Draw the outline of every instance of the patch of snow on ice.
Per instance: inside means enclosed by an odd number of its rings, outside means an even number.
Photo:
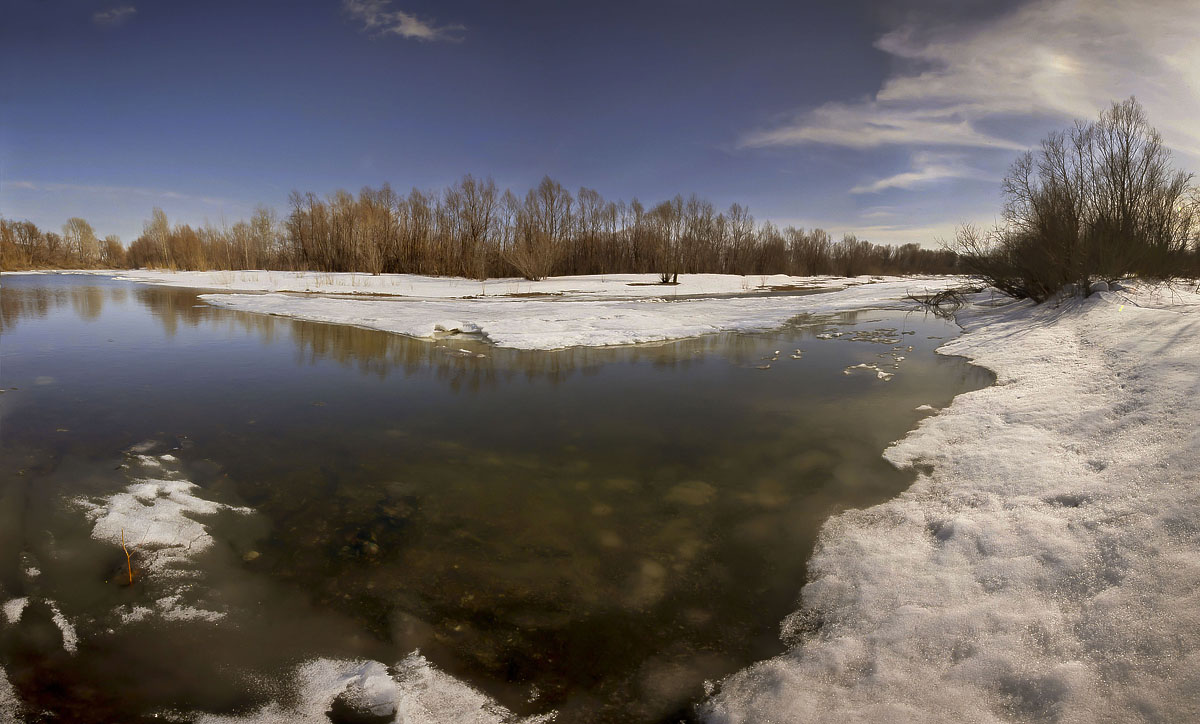
[[[145,606],[133,605],[131,606],[127,605],[118,607],[117,612],[124,624],[139,622],[146,619],[154,614],[154,610]]]
[[[225,617],[225,612],[212,611],[181,604],[182,594],[176,594],[159,598],[155,603],[156,608],[163,619],[170,621],[188,621],[201,620],[211,622],[215,622]]]
[[[8,623],[13,624],[17,623],[20,619],[29,601],[28,597],[12,598],[3,605],[3,612]]]
[[[4,669],[0,666],[0,722],[10,722],[14,724],[20,720],[21,711],[21,707],[15,691],[10,682]]]
[[[74,625],[61,611],[54,601],[47,600],[46,603],[50,609],[52,614],[52,620],[61,632],[63,649],[69,653],[76,653],[78,646],[78,635]]]
[[[215,543],[203,519],[224,512],[251,514],[252,509],[233,506],[199,497],[201,489],[192,482],[178,477],[180,473],[173,464],[179,461],[172,455],[160,455],[149,463],[144,455],[130,454],[129,462],[158,477],[134,479],[124,490],[108,496],[74,501],[93,523],[92,537],[118,547],[124,542],[132,554],[136,582],[155,603],[151,606],[118,605],[113,611],[114,623],[129,624],[156,615],[167,621],[218,621],[227,615],[222,611],[212,610],[204,604],[208,588],[197,584],[202,574],[192,560],[195,555],[212,547]]]
[[[77,500],[94,524],[92,534],[94,538],[117,545],[121,544],[123,532],[126,545],[145,554],[144,560],[149,570],[158,570],[211,546],[214,542],[205,525],[191,516],[209,516],[224,510],[246,513],[251,511],[203,499],[194,494],[199,487],[187,480],[145,479],[133,483],[123,491],[94,502],[84,499]]]
[[[240,716],[198,715],[196,724],[271,724],[296,723],[328,724],[327,714],[337,701],[362,716],[405,724],[540,724],[553,720],[553,715],[520,719],[474,688],[437,669],[415,651],[398,664],[391,673],[383,663],[361,660],[354,661],[319,659],[302,664],[294,674],[294,695],[287,704],[274,702],[249,715]]]

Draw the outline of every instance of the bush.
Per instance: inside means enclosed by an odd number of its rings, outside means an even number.
[[[954,245],[966,270],[1012,296],[1043,301],[1072,283],[1086,292],[1094,280],[1110,281],[1131,276],[1166,278],[1195,274],[1199,250],[1195,248],[1200,222],[1200,197],[1191,185],[1192,175],[1172,168],[1170,153],[1134,98],[1110,106],[1095,123],[1076,122],[1072,129],[1048,136],[1037,153],[1028,152],[1017,159],[1003,183],[1004,207],[1002,224],[986,233],[970,226],[959,228]]]

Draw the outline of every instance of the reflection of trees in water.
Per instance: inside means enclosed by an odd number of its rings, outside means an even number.
[[[207,308],[199,305],[200,301],[195,293],[171,289],[145,286],[133,288],[138,302],[148,310],[162,324],[167,336],[174,337],[181,322],[190,327],[197,327],[206,316]]]
[[[100,318],[104,307],[106,294],[111,301],[121,304],[127,299],[125,287],[109,287],[91,284],[75,284],[58,286],[13,286],[7,285],[0,289],[0,329],[11,329],[19,320],[27,318],[44,318],[51,312],[69,305],[82,320],[91,321]]]
[[[72,288],[70,293],[72,306],[78,315],[87,322],[97,319],[102,312],[104,300],[104,293],[102,288],[94,286],[77,286]]]
[[[280,319],[291,323],[291,336],[303,358],[310,362],[327,358],[381,378],[397,371],[408,377],[428,368],[454,391],[474,391],[493,388],[515,379],[546,380],[553,384],[565,381],[576,373],[596,373],[602,365],[616,362],[635,363],[642,362],[671,367],[689,364],[720,342],[711,337],[683,340],[659,345],[603,348],[573,348],[549,351],[530,351],[496,347],[469,337],[448,337],[435,340],[416,339],[400,335],[343,325],[311,323]]]
[[[44,318],[52,311],[66,305],[72,300],[67,288],[57,289],[45,287],[14,287],[5,285],[0,290],[0,329],[10,331],[19,320],[30,318]]]

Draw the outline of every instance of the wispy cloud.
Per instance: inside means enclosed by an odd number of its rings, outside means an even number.
[[[913,189],[936,181],[948,179],[971,179],[985,181],[1000,181],[997,176],[969,165],[962,154],[947,154],[922,151],[914,153],[911,160],[912,170],[900,173],[853,187],[849,192],[855,194],[880,192],[889,189]]]
[[[117,26],[122,24],[136,14],[137,10],[133,5],[119,5],[106,10],[95,12],[92,17],[94,23],[103,26]]]
[[[29,191],[57,193],[58,192],[72,192],[124,196],[132,195],[170,200],[180,200],[195,201],[216,206],[241,206],[238,202],[223,198],[188,194],[169,190],[151,189],[137,187],[44,182],[23,180],[5,182],[0,186],[0,190],[12,190],[17,189]]]
[[[851,233],[862,239],[876,243],[896,245],[916,243],[926,248],[939,248],[942,241],[953,239],[956,227],[962,222],[943,218],[918,220],[901,213],[885,210],[877,210],[842,219],[819,218],[799,219],[782,218],[774,220],[781,226],[789,225],[799,227],[825,229],[837,240],[847,233]]]
[[[424,41],[448,41],[457,42],[462,40],[461,32],[465,30],[464,26],[455,24],[439,25],[429,19],[423,19],[401,10],[391,9],[391,0],[343,0],[343,9],[351,17],[363,23],[362,31],[382,35],[396,35],[403,38]]]
[[[741,146],[756,147],[819,143],[859,149],[866,149],[889,145],[929,145],[1022,149],[1022,145],[978,131],[961,109],[953,108],[910,109],[886,108],[876,101],[855,105],[829,103],[796,118],[792,122],[770,129],[752,132],[742,139]]]
[[[873,96],[856,103],[827,103],[777,125],[747,133],[741,140],[742,146],[759,147],[816,143],[863,149],[894,145],[1006,148],[1024,147],[1030,139],[1013,137],[1012,119],[1091,118],[1111,101],[1136,94],[1170,146],[1200,159],[1200,42],[1200,4],[1193,0],[1034,0],[989,21],[950,25],[934,23],[899,28],[881,37],[875,46],[892,56],[898,69]]]

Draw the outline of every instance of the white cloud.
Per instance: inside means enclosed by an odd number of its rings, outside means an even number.
[[[863,149],[902,144],[961,146],[1007,149],[1024,149],[1022,145],[977,131],[960,108],[889,108],[875,101],[855,105],[828,103],[797,118],[794,122],[776,128],[751,133],[742,140],[742,145],[752,147],[783,145],[796,145],[809,142]]]
[[[92,19],[96,24],[104,26],[119,26],[138,12],[135,7],[131,5],[121,5],[102,11],[98,11],[93,14]]]
[[[131,195],[173,200],[185,200],[196,201],[216,206],[240,205],[236,202],[226,199],[181,193],[173,191],[124,186],[92,185],[18,180],[6,182],[0,188],[10,191],[16,189],[28,191],[57,193],[62,192],[73,192],[125,196]]]
[[[352,17],[363,22],[363,31],[384,35],[393,34],[404,38],[424,41],[434,41],[439,40],[458,41],[462,38],[457,34],[466,28],[461,25],[436,25],[433,21],[419,18],[403,11],[391,9],[391,0],[343,0],[343,9]]]
[[[913,170],[893,175],[851,188],[849,193],[874,193],[889,189],[912,189],[935,181],[947,179],[968,179],[999,182],[999,177],[969,165],[961,154],[943,154],[927,152],[917,152],[912,155]]]
[[[1014,118],[1091,119],[1111,101],[1136,95],[1171,147],[1200,159],[1200,36],[1200,1],[1187,0],[1037,0],[984,23],[899,28],[881,37],[875,46],[893,56],[902,70],[889,77],[873,97],[851,104],[827,103],[779,126],[749,133],[742,140],[743,146],[769,146],[820,143],[862,149],[891,145],[1021,148],[1027,144],[993,130]]]

